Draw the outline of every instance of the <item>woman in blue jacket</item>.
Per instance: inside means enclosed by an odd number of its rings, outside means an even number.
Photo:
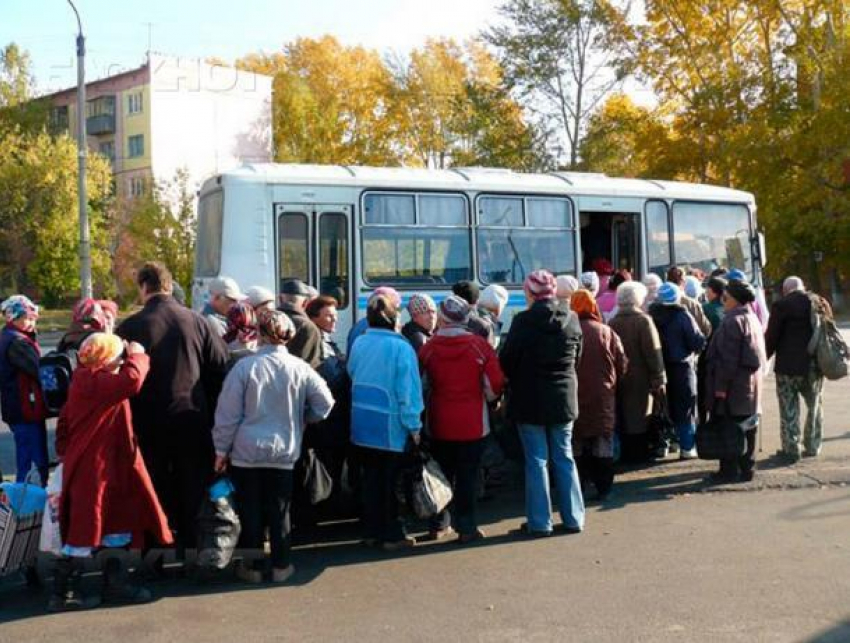
[[[398,514],[395,485],[403,454],[409,441],[418,444],[423,406],[422,388],[416,354],[407,339],[398,332],[399,307],[388,296],[372,295],[367,306],[368,329],[354,344],[349,357],[348,368],[352,383],[351,441],[360,448],[363,473],[365,543],[391,551],[414,546],[416,540],[407,536]]]
[[[665,282],[658,290],[656,300],[649,308],[649,312],[658,330],[660,336],[667,379],[667,396],[671,418],[676,427],[679,440],[681,459],[691,459],[697,457],[695,446],[697,400],[696,356],[703,348],[707,339],[698,328],[694,319],[681,303],[682,292],[678,286],[670,282]]]

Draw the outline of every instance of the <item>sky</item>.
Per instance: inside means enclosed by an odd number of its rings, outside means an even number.
[[[385,52],[405,52],[424,43],[427,38],[443,36],[464,40],[498,19],[498,0],[140,0],[74,0],[82,18],[87,47],[86,78],[92,80],[142,65],[149,49],[163,54],[198,58],[217,57],[229,62],[250,52],[275,52],[284,44],[300,36],[311,37],[332,34],[348,45],[359,44]],[[13,41],[30,53],[39,94],[76,85],[76,20],[67,0],[0,0],[0,47]]]

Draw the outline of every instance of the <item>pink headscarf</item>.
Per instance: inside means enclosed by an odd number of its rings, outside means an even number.
[[[551,273],[546,270],[535,270],[527,276],[523,285],[525,289],[535,301],[551,299],[555,297],[557,286],[556,279]]]

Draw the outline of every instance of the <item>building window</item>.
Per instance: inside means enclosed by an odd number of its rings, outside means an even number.
[[[114,162],[115,158],[115,146],[114,141],[107,141],[99,144],[98,150],[100,154],[110,160],[110,162]]]
[[[145,193],[146,183],[144,178],[140,177],[134,177],[129,179],[128,180],[128,195],[132,198],[143,196]]]
[[[128,138],[128,158],[136,158],[144,156],[144,135],[135,135]]]
[[[54,133],[60,133],[68,130],[69,126],[69,111],[68,106],[58,106],[50,109],[49,114],[48,123],[50,131]]]
[[[142,112],[143,108],[143,96],[142,92],[136,92],[128,95],[128,114],[137,114]]]

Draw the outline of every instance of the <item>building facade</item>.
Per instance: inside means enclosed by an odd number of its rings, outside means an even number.
[[[273,78],[230,68],[212,65],[195,59],[169,57],[151,53],[143,66],[89,83],[86,87],[86,126],[89,149],[108,157],[112,165],[116,197],[132,199],[149,191],[153,181],[171,181],[181,169],[187,172],[190,190],[196,191],[203,180],[213,174],[231,169],[247,162],[268,162],[272,156],[271,111]],[[46,96],[50,103],[50,127],[54,132],[65,131],[76,137],[76,87]]]

